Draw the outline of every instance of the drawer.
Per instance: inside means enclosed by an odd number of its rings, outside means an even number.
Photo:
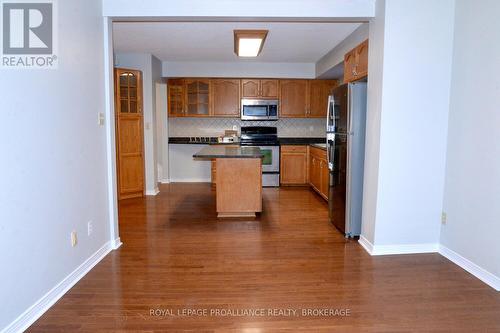
[[[302,153],[306,153],[307,151],[307,146],[305,145],[285,145],[281,146],[281,152],[287,153],[288,152]]]

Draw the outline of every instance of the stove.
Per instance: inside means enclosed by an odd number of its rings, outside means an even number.
[[[245,146],[258,147],[264,155],[262,162],[262,183],[264,187],[274,187],[279,186],[280,174],[280,148],[277,133],[277,127],[249,126],[247,127],[242,127],[241,130],[240,145]]]

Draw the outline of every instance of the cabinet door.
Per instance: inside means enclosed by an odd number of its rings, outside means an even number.
[[[260,97],[267,98],[278,98],[278,89],[279,83],[278,85],[279,80],[271,80],[263,79],[265,80],[260,80]]]
[[[316,156],[312,155],[310,157],[310,183],[312,187],[319,191],[320,186],[319,183],[319,167],[320,167],[318,158]]]
[[[279,85],[280,87],[280,94],[281,98],[280,105],[280,116],[284,118],[302,118],[306,117],[307,107],[307,94],[308,80],[281,80]]]
[[[185,89],[184,80],[179,80],[175,79],[173,80],[169,80],[167,86],[168,94],[167,92],[168,102],[168,112],[169,116],[174,117],[179,117],[184,115],[185,111]]]
[[[254,98],[259,97],[259,88],[260,80],[244,79],[245,80],[241,80],[241,86],[242,98]]]
[[[281,171],[280,169],[281,184],[286,185],[302,185],[307,184],[307,146],[283,146],[281,149],[281,165],[280,163]]]
[[[239,111],[240,95],[240,81],[236,79],[211,79],[212,103],[212,115],[220,117],[239,117],[240,113]]]
[[[355,53],[355,49],[345,54],[344,59],[344,83],[346,83],[350,82],[354,80],[354,72],[356,60]]]
[[[356,75],[356,79],[358,79],[367,76],[368,72],[368,40],[366,40],[358,46],[355,50],[356,50],[356,69],[355,67]]]
[[[338,84],[335,80],[309,80],[309,100],[308,117],[313,118],[326,118],[327,113],[328,101],[328,97],[331,93],[332,89]]]
[[[203,79],[198,79],[194,80],[186,80],[187,106],[185,114],[187,116],[194,117],[201,116],[209,116],[210,112],[210,104],[209,100],[210,96],[210,84],[209,80]]]

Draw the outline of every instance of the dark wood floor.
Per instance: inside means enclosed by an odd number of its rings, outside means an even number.
[[[306,188],[264,189],[264,213],[256,220],[216,220],[214,194],[208,184],[170,184],[162,187],[159,196],[145,199],[131,199],[120,202],[120,233],[124,246],[109,255],[29,329],[33,332],[120,332],[124,331],[261,332],[278,331],[301,332],[414,332],[430,331],[457,332],[500,332],[500,294],[438,254],[370,257],[355,241],[346,241],[327,221],[327,205],[321,198]],[[195,316],[150,315],[150,310],[168,310],[176,314],[178,310],[233,309],[233,316]],[[300,309],[324,309],[339,309],[334,314],[339,315],[343,309],[349,309],[350,316],[304,316]],[[299,314],[270,316],[267,309],[295,309]],[[265,309],[265,316],[238,316],[244,309]]]

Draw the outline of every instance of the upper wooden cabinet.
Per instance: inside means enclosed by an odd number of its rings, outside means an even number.
[[[366,40],[360,44],[349,52],[345,54],[344,59],[344,83],[355,81],[367,76],[368,72],[368,40]]]
[[[275,79],[242,79],[241,82],[241,92],[242,98],[278,98],[278,89],[279,81]]]
[[[308,112],[308,80],[294,80],[280,80],[280,117],[287,118],[303,118],[307,116]]]
[[[212,115],[216,117],[240,117],[240,80],[236,79],[211,79],[211,89],[212,93],[211,97],[212,105]]]
[[[280,103],[280,117],[287,118],[321,118],[326,117],[328,96],[337,84],[337,80],[277,79],[244,79],[220,78],[207,79],[191,78],[168,79],[168,113],[170,117],[240,117],[241,98],[261,98],[278,99]]]
[[[322,118],[326,117],[327,111],[328,96],[330,95],[333,88],[337,86],[337,80],[280,80],[280,117],[287,118]]]
[[[327,114],[328,97],[332,92],[333,88],[337,87],[337,81],[333,80],[309,80],[309,87],[308,91],[309,95],[308,98],[309,104],[307,117],[311,118],[325,118]]]
[[[185,116],[209,116],[211,111],[210,106],[210,80],[206,79],[187,79],[185,86],[187,98],[186,99],[186,107]]]
[[[167,87],[168,105],[168,110],[169,116],[176,117],[180,117],[185,115],[185,81],[182,79],[172,79],[168,81]]]

